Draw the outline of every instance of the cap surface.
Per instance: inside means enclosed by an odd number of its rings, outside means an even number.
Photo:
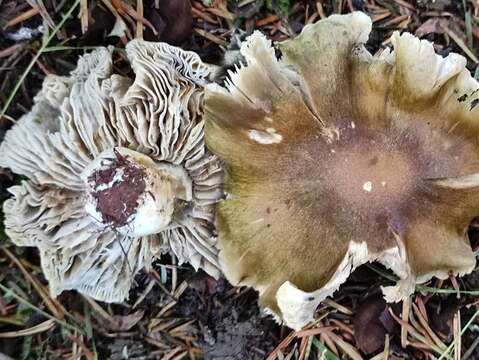
[[[383,291],[390,302],[401,299],[413,292],[416,283],[435,277],[445,278],[450,273],[463,274],[475,268],[475,258],[468,241],[466,231],[471,219],[479,213],[479,146],[476,139],[479,134],[479,86],[465,67],[466,59],[454,53],[445,58],[435,54],[432,44],[408,34],[393,34],[394,51],[373,56],[363,47],[371,30],[371,19],[366,15],[358,12],[347,15],[335,15],[305,27],[299,37],[277,44],[282,56],[278,60],[270,41],[256,31],[241,48],[247,64],[232,73],[224,88],[217,85],[207,86],[205,112],[207,146],[225,161],[227,199],[219,204],[218,217],[220,260],[225,274],[232,283],[252,286],[260,292],[260,302],[284,320],[289,327],[300,328],[313,319],[315,309],[320,301],[334,292],[347,278],[354,268],[369,261],[378,260],[398,274],[401,279],[396,286]]]

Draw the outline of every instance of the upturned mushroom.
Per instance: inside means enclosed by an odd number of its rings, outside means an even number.
[[[126,51],[135,75],[134,80],[113,73],[111,51],[103,47],[81,58],[75,71],[69,77],[47,76],[31,111],[19,120],[7,134],[0,148],[0,165],[29,178],[8,190],[14,195],[4,203],[5,229],[12,241],[19,246],[33,246],[39,248],[42,268],[54,297],[66,289],[75,289],[102,301],[119,302],[127,298],[135,274],[165,252],[172,251],[181,263],[187,261],[214,276],[219,275],[214,232],[214,205],[222,195],[222,170],[217,158],[205,150],[202,115],[203,91],[210,72],[197,55],[165,44],[134,41],[127,44]]]
[[[219,204],[217,218],[221,266],[232,284],[252,286],[259,291],[261,304],[285,321],[288,326],[298,329],[312,320],[317,305],[339,287],[356,267],[369,261],[378,261],[394,271],[400,279],[395,286],[383,288],[387,301],[402,300],[414,291],[415,285],[436,277],[443,279],[452,273],[461,275],[473,271],[476,261],[467,236],[468,225],[479,212],[479,86],[465,67],[467,60],[453,52],[444,58],[436,54],[432,44],[407,33],[394,33],[391,39],[394,51],[386,50],[374,57],[364,47],[371,29],[371,20],[366,14],[357,12],[349,15],[335,15],[305,27],[299,37],[277,44],[279,59],[269,41],[259,32],[254,33],[240,49],[247,63],[232,73],[224,88],[218,85],[208,85],[205,99],[206,145],[225,161],[227,199]]]

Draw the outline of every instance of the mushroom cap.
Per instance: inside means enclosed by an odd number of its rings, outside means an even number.
[[[152,43],[136,40],[127,44],[126,51],[135,75],[134,80],[112,73],[111,50],[100,48],[82,57],[69,77],[47,76],[31,110],[7,133],[0,147],[0,165],[30,179],[8,190],[14,195],[4,203],[6,233],[18,246],[36,246],[40,252],[42,268],[49,283],[52,296],[66,289],[76,289],[101,301],[120,302],[127,297],[135,274],[165,252],[173,252],[181,263],[188,261],[197,269],[202,268],[214,277],[219,275],[214,227],[214,205],[222,195],[222,170],[217,158],[205,149],[202,117],[203,89],[210,72],[197,55],[162,43]],[[118,186],[116,195],[101,190],[94,177],[108,154],[121,154],[130,184],[112,179],[112,187]],[[92,204],[92,192],[113,203]],[[98,209],[111,216],[98,218]],[[172,187],[177,181],[189,188]],[[157,215],[159,210],[165,210],[164,216]],[[161,180],[153,185],[153,180],[162,176]],[[169,182],[169,175],[177,180]]]
[[[240,49],[247,63],[230,74],[225,88],[215,84],[207,85],[205,103],[206,142],[209,149],[223,159],[226,167],[225,186],[227,198],[218,205],[217,224],[221,265],[226,276],[233,284],[252,286],[259,291],[261,304],[292,328],[300,328],[312,320],[318,303],[333,293],[358,265],[377,260],[393,270],[400,278],[396,286],[383,288],[387,301],[398,301],[414,291],[415,284],[434,277],[445,278],[451,273],[464,274],[472,271],[476,262],[467,237],[467,228],[479,208],[479,86],[465,67],[466,59],[454,53],[444,58],[436,54],[432,44],[407,33],[394,33],[391,39],[394,48],[373,57],[364,47],[371,29],[371,19],[362,12],[347,15],[335,15],[305,27],[299,37],[277,44],[282,56],[278,61],[270,42],[259,32],[254,33]]]

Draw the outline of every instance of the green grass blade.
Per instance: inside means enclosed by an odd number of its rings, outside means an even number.
[[[76,331],[84,335],[85,335],[85,331],[64,321],[60,320],[48,313],[42,310],[20,296],[18,295],[10,289],[1,284],[0,285],[0,289],[7,295],[11,296],[24,305],[38,313],[41,314],[47,318],[53,320],[60,325],[67,329],[71,330]]]
[[[341,360],[332,352],[320,341],[315,337],[313,337],[312,344],[317,348],[319,355],[318,353],[318,357],[319,359],[330,360]]]
[[[460,342],[461,340],[463,335],[472,324],[476,318],[479,314],[479,310],[477,310],[463,328],[460,333],[459,340]],[[455,339],[441,355],[438,359],[439,360],[449,357],[449,354],[455,345],[456,344],[456,340]]]
[[[6,101],[0,113],[0,118],[4,116],[18,91],[38,59],[41,56],[45,49],[56,34],[61,28],[69,17],[71,16],[73,12],[78,6],[80,4],[80,0],[76,0],[72,6],[63,17],[56,27],[52,31],[48,36],[43,42],[41,47],[31,61],[15,85],[12,91]]]

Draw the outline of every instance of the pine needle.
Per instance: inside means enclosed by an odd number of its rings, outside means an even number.
[[[58,24],[45,39],[42,44],[42,45],[25,70],[15,85],[12,91],[7,99],[5,104],[0,112],[0,119],[4,116],[8,109],[15,96],[36,62],[42,54],[45,48],[46,48],[57,33],[79,5],[81,0],[76,0],[72,6],[63,17],[61,21]]]

